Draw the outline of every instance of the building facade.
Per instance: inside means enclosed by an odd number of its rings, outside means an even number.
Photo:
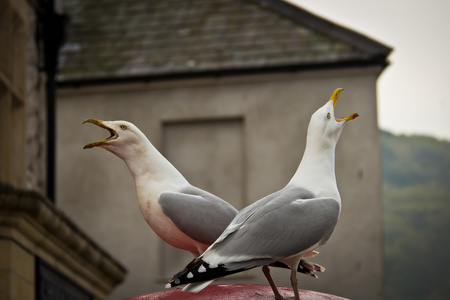
[[[127,120],[138,126],[150,140],[185,176],[192,184],[216,194],[240,209],[287,184],[301,160],[306,140],[306,130],[311,114],[328,100],[335,88],[344,87],[336,107],[339,117],[358,111],[360,117],[346,127],[336,151],[336,174],[343,202],[342,216],[330,241],[313,260],[328,268],[318,279],[303,277],[299,279],[300,287],[357,299],[383,299],[383,242],[381,192],[381,158],[376,106],[376,80],[387,64],[389,48],[362,35],[341,27],[282,1],[121,1],[106,0],[101,3],[66,0],[65,10],[71,17],[68,40],[61,54],[61,70],[58,76],[57,197],[59,206],[98,242],[124,263],[129,271],[128,279],[112,294],[111,299],[118,299],[162,289],[169,278],[192,259],[191,255],[164,244],[151,230],[142,217],[137,204],[133,179],[123,162],[103,149],[83,150],[83,145],[107,137],[105,130],[81,124],[84,119]],[[266,283],[261,270],[253,270],[225,278],[222,282]],[[277,269],[274,273],[276,284],[290,286],[288,272]]]
[[[0,148],[0,299],[21,299],[25,300],[42,299],[105,299],[114,287],[124,279],[126,270],[113,258],[77,227],[76,223],[59,210],[46,196],[47,170],[47,123],[46,106],[48,74],[43,67],[48,61],[43,52],[49,49],[49,45],[44,42],[44,34],[48,28],[44,23],[48,21],[47,16],[59,17],[50,5],[53,1],[23,0],[0,0],[0,122],[2,130]]]

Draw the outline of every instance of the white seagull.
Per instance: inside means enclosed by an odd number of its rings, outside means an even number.
[[[296,300],[300,299],[297,286],[296,268],[302,258],[315,254],[315,250],[326,243],[332,234],[339,218],[341,207],[341,199],[337,186],[335,174],[335,148],[343,128],[347,121],[355,119],[359,114],[352,114],[341,119],[335,118],[334,109],[341,88],[335,90],[329,101],[312,115],[308,128],[306,148],[301,162],[291,181],[282,189],[261,199],[241,210],[216,241],[199,257],[195,259],[173,277],[166,286],[168,288],[189,283],[183,290],[191,292],[198,292],[217,278],[261,266],[266,273],[270,264],[280,260],[291,268],[291,283]],[[269,280],[276,299],[283,299],[273,282]]]
[[[177,169],[156,149],[142,132],[132,123],[125,121],[104,121],[92,119],[86,119],[83,123],[92,123],[110,131],[110,137],[103,140],[87,144],[84,148],[92,148],[97,146],[107,150],[124,160],[134,178],[138,202],[143,216],[149,225],[160,238],[174,247],[191,252],[196,257],[203,253],[219,236],[234,218],[238,211],[231,205],[213,194],[191,185]],[[314,271],[322,272],[326,269],[317,264],[302,260],[298,267],[298,271],[310,276],[316,277]],[[276,266],[287,267],[277,261]]]
[[[83,123],[89,122],[106,129],[110,132],[111,136],[106,139],[88,144],[83,148],[102,147],[124,160],[134,178],[138,202],[142,215],[148,224],[160,238],[174,247],[191,252],[196,257],[203,253],[216,239],[231,221],[237,213],[236,209],[228,203],[220,198],[199,188],[192,186],[182,175],[150,142],[146,137],[134,124],[124,121],[103,121],[95,119],[86,119]]]

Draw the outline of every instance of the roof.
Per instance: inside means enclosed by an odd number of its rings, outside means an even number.
[[[64,0],[64,9],[71,19],[68,29],[68,38],[60,53],[60,66],[57,78],[60,84],[153,78],[172,76],[215,75],[219,74],[266,71],[331,66],[376,64],[385,66],[391,49],[362,35],[327,21],[291,4],[277,0],[97,0]]]

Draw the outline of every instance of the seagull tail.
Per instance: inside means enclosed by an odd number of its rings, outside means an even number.
[[[303,259],[299,262],[297,269],[297,272],[316,278],[318,278],[318,276],[313,272],[324,272],[325,268],[324,267],[320,265],[315,263],[309,262]],[[275,267],[281,268],[290,269],[288,265],[279,261],[270,264],[270,266]]]
[[[317,271],[318,272],[324,272],[326,269],[322,266],[318,264],[307,261],[302,259],[299,264],[298,268],[302,267],[310,271],[311,272]]]
[[[167,285],[164,287],[169,288],[186,284],[192,284],[182,290],[184,291],[197,292],[204,288],[216,279],[252,268],[258,266],[253,264],[253,262],[246,262],[233,264],[225,266],[226,265],[215,265],[213,266],[203,260],[201,256],[192,261],[181,271],[174,275]],[[265,262],[260,265],[266,264]]]
[[[201,282],[195,283],[191,283],[185,286],[181,291],[193,293],[197,293],[209,285],[214,281],[214,279],[212,280]]]
[[[196,293],[204,288],[214,281],[215,277],[208,273],[206,268],[209,268],[209,265],[203,261],[200,256],[192,261],[181,271],[174,275],[167,285],[164,287],[169,288],[185,284],[189,284],[182,290],[189,292]]]

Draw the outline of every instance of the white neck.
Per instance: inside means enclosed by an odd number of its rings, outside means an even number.
[[[137,184],[139,180],[165,181],[165,180],[175,184],[186,184],[187,180],[182,175],[145,137],[139,144],[130,144],[118,151],[110,150],[124,160]]]
[[[335,173],[335,143],[326,146],[314,143],[308,142],[301,162],[297,170],[288,185],[304,188],[311,191],[317,197],[333,197],[340,202],[340,196],[338,191]]]

